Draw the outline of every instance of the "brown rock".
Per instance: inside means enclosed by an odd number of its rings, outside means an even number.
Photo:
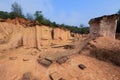
[[[22,80],[31,80],[32,78],[32,73],[31,72],[27,72],[23,74]]]
[[[45,46],[50,45],[50,42],[52,38],[51,35],[51,28],[50,28],[47,26],[36,26],[36,30],[37,42],[37,48],[40,49],[41,49],[41,46]]]
[[[37,47],[36,44],[36,36],[35,27],[28,27],[30,28],[25,28],[23,35],[23,46],[25,46],[25,48],[33,48]]]
[[[81,64],[77,66],[82,70],[83,70],[87,67],[85,65]]]
[[[0,50],[5,50],[19,47],[22,45],[22,30],[23,28],[19,25],[14,25],[9,23],[3,22],[1,23],[0,21]]]
[[[30,54],[33,56],[37,55],[37,52],[35,51]]]
[[[54,36],[53,35],[54,40],[64,40],[65,41],[70,39],[70,31],[68,30],[58,28],[54,28],[53,32]]]
[[[28,58],[24,58],[23,61],[29,61],[29,59]]]
[[[40,79],[34,76],[33,75],[31,72],[25,72],[22,77],[21,80],[40,80]]]
[[[16,60],[18,58],[16,57],[9,57],[10,60]]]
[[[98,36],[108,37],[115,38],[116,29],[117,23],[117,21],[119,17],[117,14],[112,14],[114,15],[106,15],[101,17],[95,18],[90,20],[89,25],[90,23],[90,36],[93,37],[100,37]]]
[[[51,80],[65,80],[60,76],[61,75],[56,72],[53,73],[49,75],[49,76]]]
[[[66,62],[69,58],[66,56],[64,56],[59,58],[55,61],[60,64],[61,64]]]
[[[48,59],[44,58],[45,59],[37,59],[38,63],[39,63],[44,66],[47,67],[49,67],[52,63],[52,61]]]

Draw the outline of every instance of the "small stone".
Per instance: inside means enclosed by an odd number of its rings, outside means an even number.
[[[16,57],[9,57],[10,60],[16,60],[18,58]]]
[[[57,79],[60,80],[66,80],[62,78],[59,78],[61,79]]]
[[[31,72],[27,72],[23,74],[22,80],[31,80],[32,78],[32,73]]]
[[[43,66],[48,67],[52,64],[52,61],[48,59],[44,58],[45,59],[37,59],[38,63],[42,64]]]
[[[53,73],[49,75],[49,76],[51,80],[65,80],[56,72]]]
[[[77,66],[82,70],[83,70],[87,67],[85,65],[81,64]]]
[[[31,55],[33,56],[37,55],[37,54],[36,50],[35,52],[32,52]]]
[[[74,49],[74,45],[67,45],[63,46],[64,48],[65,49]]]
[[[61,64],[66,62],[69,58],[66,56],[62,57],[61,57],[56,60],[57,63]]]
[[[24,58],[23,61],[29,61],[29,59],[28,58]]]
[[[41,79],[34,77],[36,78],[32,79],[33,80],[39,80]]]

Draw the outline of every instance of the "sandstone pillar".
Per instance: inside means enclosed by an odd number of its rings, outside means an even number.
[[[116,14],[112,15],[109,15],[96,18],[90,20],[89,25],[90,23],[90,36],[95,37],[99,36],[108,37],[115,38],[116,30],[117,23],[118,17],[118,15]]]

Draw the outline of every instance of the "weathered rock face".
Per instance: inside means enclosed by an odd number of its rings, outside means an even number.
[[[36,34],[35,27],[28,27],[30,28],[25,28],[23,34],[23,46],[26,48],[32,48],[37,47],[36,42]]]
[[[28,27],[38,25],[40,23],[38,21],[34,21],[23,19],[25,18],[20,18],[16,17],[15,19],[5,19],[7,20],[3,19],[0,19],[1,22],[5,22],[15,24],[15,25],[18,24],[23,26],[24,27]]]
[[[0,22],[0,50],[4,50],[18,47],[19,46],[22,44],[22,28],[23,30],[22,26],[18,25],[15,25],[4,22]]]
[[[68,40],[70,39],[70,31],[63,29],[58,28],[54,28],[53,31],[53,39],[56,40],[65,40],[63,41]]]
[[[41,46],[45,46],[50,44],[50,42],[52,39],[51,35],[52,37],[51,32],[51,28],[50,28],[46,26],[36,26],[36,30],[37,44],[37,48],[39,48],[40,50]]]
[[[101,36],[115,38],[116,29],[118,17],[118,15],[114,14],[116,15],[110,15],[97,18],[91,19],[89,23],[90,25],[90,36]]]
[[[24,19],[18,18],[14,19],[16,20],[9,20],[11,19],[4,20],[0,20],[1,21],[0,24],[0,50],[8,49],[18,47],[23,45],[26,48],[36,48],[41,49],[42,46],[49,46],[51,44],[52,40],[57,40],[66,41],[70,39],[70,31],[58,28],[51,28],[48,26],[44,26],[36,25],[31,27],[27,25],[27,22],[30,22]],[[34,24],[33,22],[32,25]]]
[[[25,46],[25,48],[34,48],[35,47],[39,49],[43,46],[49,46],[51,42],[53,39],[60,40],[66,40],[70,39],[70,31],[65,31],[61,29],[57,28],[53,29],[47,26],[34,26],[36,27],[31,27],[25,28],[25,29],[23,33],[23,46]],[[52,30],[54,30],[54,34],[52,34]]]

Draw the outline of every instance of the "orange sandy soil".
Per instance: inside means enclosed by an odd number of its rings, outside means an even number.
[[[120,80],[120,67],[118,67],[114,65],[113,64],[98,60],[92,57],[87,56],[82,54],[77,54],[69,57],[71,58],[65,63],[61,64],[61,65],[55,62],[52,63],[49,67],[45,67],[38,63],[37,60],[38,56],[40,55],[42,51],[39,51],[35,49],[25,49],[22,47],[15,50],[5,51],[0,53],[0,80],[23,80],[21,79],[23,75],[23,74],[27,72],[30,72],[34,75],[32,76],[39,78],[37,79],[29,79],[32,80],[51,80],[53,79],[50,79],[50,75],[54,73],[56,73],[58,74],[54,76],[57,77],[58,77],[58,75],[65,80]],[[83,70],[82,70],[77,66],[80,64],[82,64],[86,66],[87,67]],[[52,53],[52,51],[63,50],[64,52],[64,49],[51,49],[47,49],[48,51],[50,50]],[[63,79],[59,79],[55,78],[52,80],[62,80]],[[28,79],[22,79],[25,80],[30,80]],[[13,59],[10,58],[12,57]]]

